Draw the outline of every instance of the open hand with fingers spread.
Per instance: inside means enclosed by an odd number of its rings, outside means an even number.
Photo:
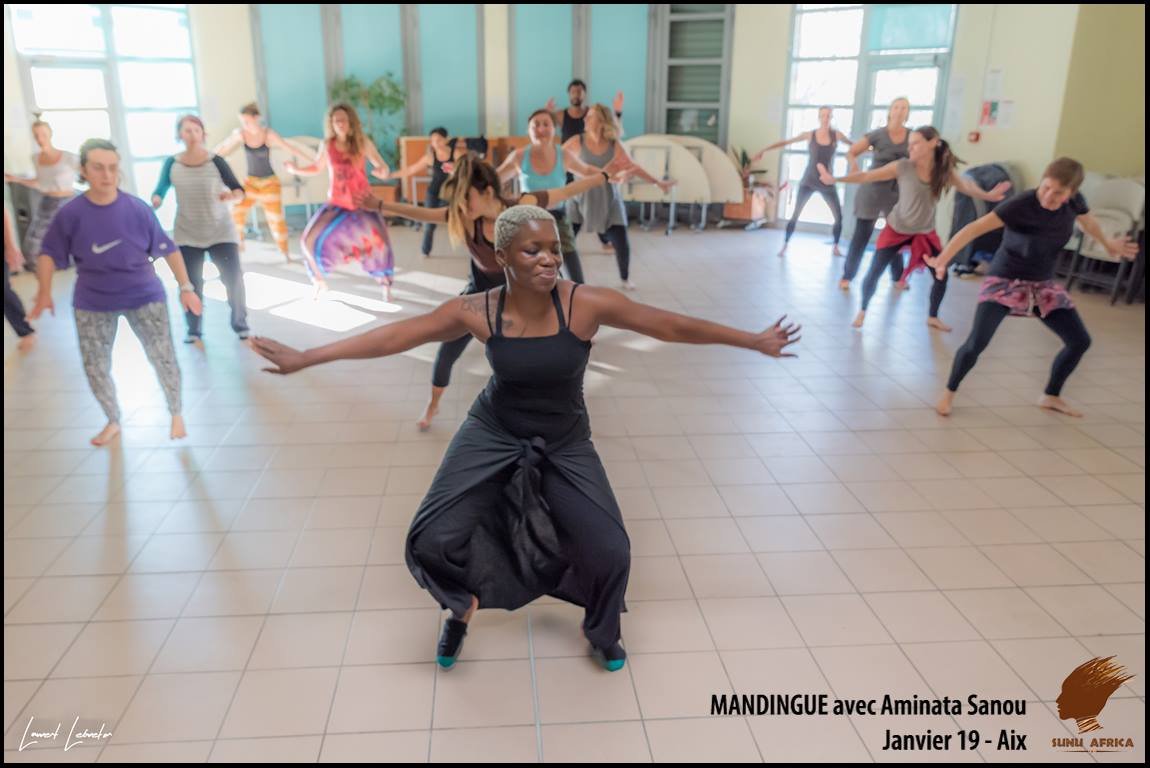
[[[791,323],[784,325],[786,314],[774,324],[756,337],[753,348],[763,354],[773,357],[797,357],[797,355],[784,351],[787,347],[798,342],[801,338],[801,326]]]
[[[264,337],[253,337],[252,342],[252,347],[255,351],[274,365],[274,367],[264,368],[263,371],[284,375],[298,371],[307,366],[306,358],[304,353]]]
[[[1137,255],[1139,248],[1137,243],[1133,241],[1129,235],[1123,235],[1123,236],[1111,239],[1103,245],[1111,255],[1117,258],[1132,259]]]

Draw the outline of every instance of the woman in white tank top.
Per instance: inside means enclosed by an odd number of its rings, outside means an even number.
[[[32,125],[32,132],[39,149],[32,156],[36,177],[29,178],[5,174],[5,181],[18,183],[36,190],[41,194],[34,216],[25,237],[23,253],[28,271],[34,271],[36,260],[40,253],[41,243],[58,209],[75,195],[74,184],[77,178],[79,163],[75,154],[57,148],[52,145],[52,129],[47,122],[37,119]]]

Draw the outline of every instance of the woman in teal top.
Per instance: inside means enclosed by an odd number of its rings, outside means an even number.
[[[529,145],[513,151],[504,161],[498,170],[501,181],[505,183],[513,178],[518,177],[521,194],[560,188],[566,185],[567,170],[579,176],[593,176],[600,173],[600,169],[589,166],[578,159],[573,152],[564,150],[555,143],[555,124],[553,115],[545,109],[535,110],[529,118],[528,125]],[[573,282],[584,283],[583,269],[575,246],[575,234],[565,215],[563,207],[550,211],[558,225],[563,262]]]

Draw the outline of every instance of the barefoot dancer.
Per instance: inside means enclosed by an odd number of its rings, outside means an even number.
[[[299,167],[290,162],[284,165],[287,171],[299,175],[317,175],[327,167],[330,171],[329,201],[314,214],[302,233],[301,244],[306,264],[318,291],[327,290],[325,275],[342,263],[356,261],[383,287],[384,301],[390,301],[394,270],[394,258],[385,221],[377,211],[359,209],[356,200],[362,196],[370,196],[370,186],[364,168],[365,162],[371,162],[374,176],[386,180],[389,175],[388,168],[371,139],[366,136],[354,107],[340,103],[329,108],[325,120],[325,137],[311,166]]]
[[[1009,315],[1024,317],[1038,315],[1042,322],[1062,339],[1065,345],[1055,359],[1044,394],[1037,405],[1073,416],[1083,415],[1060,398],[1062,387],[1090,345],[1090,336],[1064,287],[1053,279],[1057,257],[1077,225],[1117,258],[1133,258],[1138,246],[1127,237],[1107,238],[1078,190],[1084,177],[1083,165],[1070,158],[1059,158],[1048,166],[1037,189],[1025,191],[959,231],[931,264],[938,274],[945,274],[948,262],[966,245],[986,233],[1005,226],[1002,242],[980,289],[979,302],[970,336],[957,352],[946,389],[937,406],[938,413],[949,416],[958,387],[989,344],[1001,322]]]
[[[91,440],[93,445],[105,445],[120,433],[120,412],[111,375],[113,347],[120,316],[125,316],[159,378],[171,416],[171,439],[187,436],[181,412],[180,372],[172,340],[165,290],[152,265],[152,258],[164,257],[180,286],[180,302],[188,312],[199,313],[202,306],[189,279],[179,250],[163,231],[149,204],[118,189],[120,174],[118,152],[112,143],[102,139],[90,139],[81,147],[79,167],[90,189],[61,208],[46,235],[38,262],[39,293],[31,317],[36,320],[45,309],[54,314],[51,286],[54,270],[76,264],[76,279],[73,303],[81,353],[89,384],[107,417],[107,426]]]
[[[909,244],[912,254],[912,265],[916,261],[925,265],[924,259],[941,251],[941,245],[934,229],[936,204],[947,187],[954,186],[969,196],[992,201],[1002,200],[1011,184],[1004,182],[989,192],[981,190],[973,181],[959,175],[955,169],[960,161],[933,127],[927,126],[915,130],[910,136],[910,158],[892,162],[875,171],[856,173],[835,179],[821,163],[818,168],[824,182],[866,183],[875,181],[898,180],[898,199],[876,244],[876,251],[864,281],[861,308],[853,323],[856,328],[862,327],[868,305],[874,294],[880,275],[896,262],[901,269],[901,250]],[[935,279],[931,294],[928,326],[943,331],[952,330],[938,318],[939,307],[946,291],[946,274],[938,275],[932,272]]]
[[[305,164],[311,161],[311,155],[303,149],[282,138],[277,132],[261,124],[259,106],[255,102],[245,105],[240,112],[241,128],[237,129],[214,150],[215,154],[225,157],[243,146],[248,172],[243,182],[244,197],[233,208],[232,213],[241,253],[243,249],[247,216],[252,207],[258,205],[263,209],[271,233],[285,260],[290,260],[288,229],[283,209],[281,184],[271,164],[270,148],[285,150]]]
[[[40,193],[40,199],[30,225],[25,235],[23,252],[27,259],[26,268],[34,272],[43,238],[59,208],[76,196],[75,187],[79,167],[78,158],[74,153],[55,148],[52,143],[52,130],[48,122],[38,119],[30,126],[38,149],[31,157],[36,175],[31,179],[5,173],[5,181],[20,184],[36,190]]]
[[[407,534],[406,562],[416,581],[449,611],[437,647],[437,662],[450,669],[459,656],[471,617],[478,608],[516,609],[545,594],[584,607],[583,631],[596,661],[610,672],[623,668],[626,657],[620,627],[631,557],[628,536],[607,476],[594,447],[583,395],[583,380],[595,335],[602,325],[629,330],[667,342],[728,345],[776,357],[791,357],[787,348],[798,340],[798,328],[777,323],[761,333],[747,332],[636,303],[617,291],[560,280],[561,248],[554,221],[544,208],[518,205],[502,213],[496,221],[494,248],[499,267],[507,273],[506,285],[479,294],[450,300],[429,314],[391,324],[316,349],[296,351],[268,339],[256,339],[256,350],[274,364],[270,372],[285,374],[325,362],[396,355],[423,344],[473,335],[483,341],[494,373],[452,441]]]
[[[810,197],[816,193],[821,195],[831,211],[834,220],[833,229],[833,256],[842,256],[839,245],[842,228],[842,212],[836,188],[832,185],[823,184],[819,176],[818,167],[820,163],[829,168],[832,166],[836,146],[840,142],[851,144],[849,137],[833,128],[831,124],[832,109],[825,106],[818,110],[819,127],[815,130],[802,133],[795,137],[768,145],[753,156],[752,162],[758,162],[767,152],[798,142],[808,142],[809,160],[800,184],[793,215],[787,225],[783,246],[778,255],[784,256],[801,214]]]

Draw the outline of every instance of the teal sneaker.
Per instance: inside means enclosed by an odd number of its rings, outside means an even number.
[[[445,622],[439,640],[437,650],[437,662],[443,669],[449,669],[453,667],[461,651],[468,627],[467,623],[450,616]]]

